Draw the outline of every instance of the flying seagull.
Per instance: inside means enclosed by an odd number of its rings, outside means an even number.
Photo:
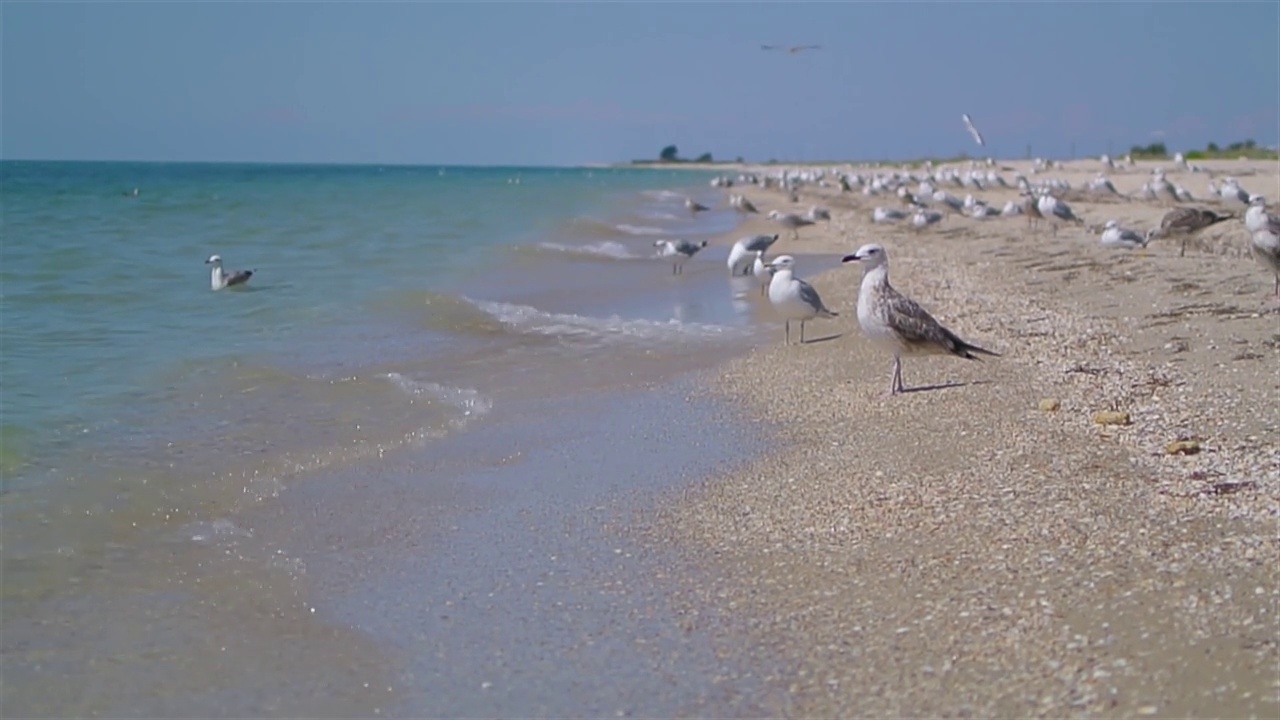
[[[962,120],[967,130],[979,146],[986,146],[983,137],[972,121],[971,117],[967,114],[962,114]]]
[[[206,264],[212,265],[211,276],[211,289],[216,291],[226,288],[245,284],[255,272],[251,270],[240,270],[227,274],[222,267],[222,258],[216,254],[211,256],[206,260]]]
[[[789,47],[773,45],[761,45],[761,50],[785,50],[790,54],[794,54],[806,50],[814,50],[821,49],[821,45],[811,45],[793,46]]]

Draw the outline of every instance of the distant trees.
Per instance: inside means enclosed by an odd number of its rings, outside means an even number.
[[[659,157],[660,160],[666,162],[675,162],[679,161],[678,154],[678,149],[676,145],[672,144],[665,147],[661,150]]]
[[[713,158],[711,153],[707,152],[697,157],[693,162],[702,163],[713,163]]]
[[[1130,154],[1134,156],[1149,157],[1168,157],[1166,144],[1162,142],[1156,142],[1145,146],[1141,146],[1135,145],[1131,147]]]

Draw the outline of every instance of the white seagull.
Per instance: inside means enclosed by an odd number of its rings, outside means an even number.
[[[974,124],[968,114],[962,114],[962,120],[967,130],[974,140],[979,146],[986,146],[983,137]]]
[[[734,276],[746,275],[751,272],[753,254],[757,252],[766,252],[778,239],[780,235],[756,235],[740,239],[733,244],[727,260],[727,264],[730,274]]]
[[[968,343],[943,326],[915,302],[894,289],[889,282],[887,252],[878,243],[861,246],[857,252],[843,257],[842,263],[859,262],[865,267],[857,305],[858,322],[869,340],[893,354],[893,365],[890,395],[904,392],[901,369],[901,355],[915,355],[948,354],[963,358],[977,360],[979,354],[999,357],[999,354]]]
[[[771,210],[767,217],[785,228],[792,230],[793,239],[799,240],[798,228],[807,226],[814,225],[816,221],[791,213],[784,214],[776,210]]]
[[[1106,247],[1129,249],[1136,249],[1145,248],[1149,239],[1131,229],[1120,227],[1117,221],[1108,219],[1100,238],[1100,243]]]
[[[239,270],[229,274],[224,271],[220,255],[214,254],[204,262],[213,266],[211,272],[211,289],[215,291],[230,287],[246,284],[255,271],[251,270]]]
[[[789,344],[789,323],[794,320],[800,322],[800,343],[804,343],[804,323],[817,317],[828,318],[838,317],[837,313],[826,308],[816,290],[806,282],[793,276],[794,257],[782,254],[766,266],[774,272],[767,292],[770,302],[784,319],[785,325],[785,342]]]
[[[764,252],[762,249],[755,252],[755,257],[751,269],[752,274],[760,285],[760,293],[762,296],[766,295],[772,279],[773,273],[768,264],[763,261]]]
[[[705,240],[700,243],[695,243],[681,239],[673,241],[669,240],[656,240],[653,245],[659,249],[658,257],[671,258],[673,262],[673,275],[682,273],[683,264],[708,244]]]

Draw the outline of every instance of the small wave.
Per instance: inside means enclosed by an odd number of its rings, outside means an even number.
[[[650,190],[642,191],[642,194],[648,197],[661,200],[683,200],[686,195],[677,191],[665,190]]]
[[[436,383],[411,379],[392,371],[385,376],[401,390],[413,398],[425,396],[432,400],[454,408],[462,412],[464,418],[473,419],[487,414],[493,407],[493,401],[475,389],[446,386]]]
[[[675,319],[664,321],[641,319],[625,319],[618,316],[598,317],[546,312],[533,307],[508,303],[466,299],[475,306],[506,326],[524,333],[582,340],[658,341],[691,338],[724,338],[741,336],[746,329],[721,325],[697,323],[685,323]]]
[[[624,223],[616,225],[615,228],[628,234],[635,235],[659,235],[666,234],[666,231],[661,228],[646,226],[639,226]]]
[[[583,245],[573,245],[551,242],[540,243],[536,246],[540,249],[564,253],[622,260],[641,259],[649,257],[648,255],[639,255],[630,251],[625,245],[616,241],[603,241],[596,243],[591,243]]]

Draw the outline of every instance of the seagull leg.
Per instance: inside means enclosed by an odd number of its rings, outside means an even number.
[[[784,320],[784,329],[785,335],[784,344],[789,344],[789,320]]]
[[[1181,240],[1180,250],[1179,257],[1184,257],[1185,255],[1187,243],[1187,236],[1183,236]]]
[[[804,344],[804,336],[805,320],[800,320],[799,340],[800,344]]]
[[[892,385],[891,390],[891,395],[902,393],[904,389],[902,378],[900,355],[896,354],[894,356]]]

